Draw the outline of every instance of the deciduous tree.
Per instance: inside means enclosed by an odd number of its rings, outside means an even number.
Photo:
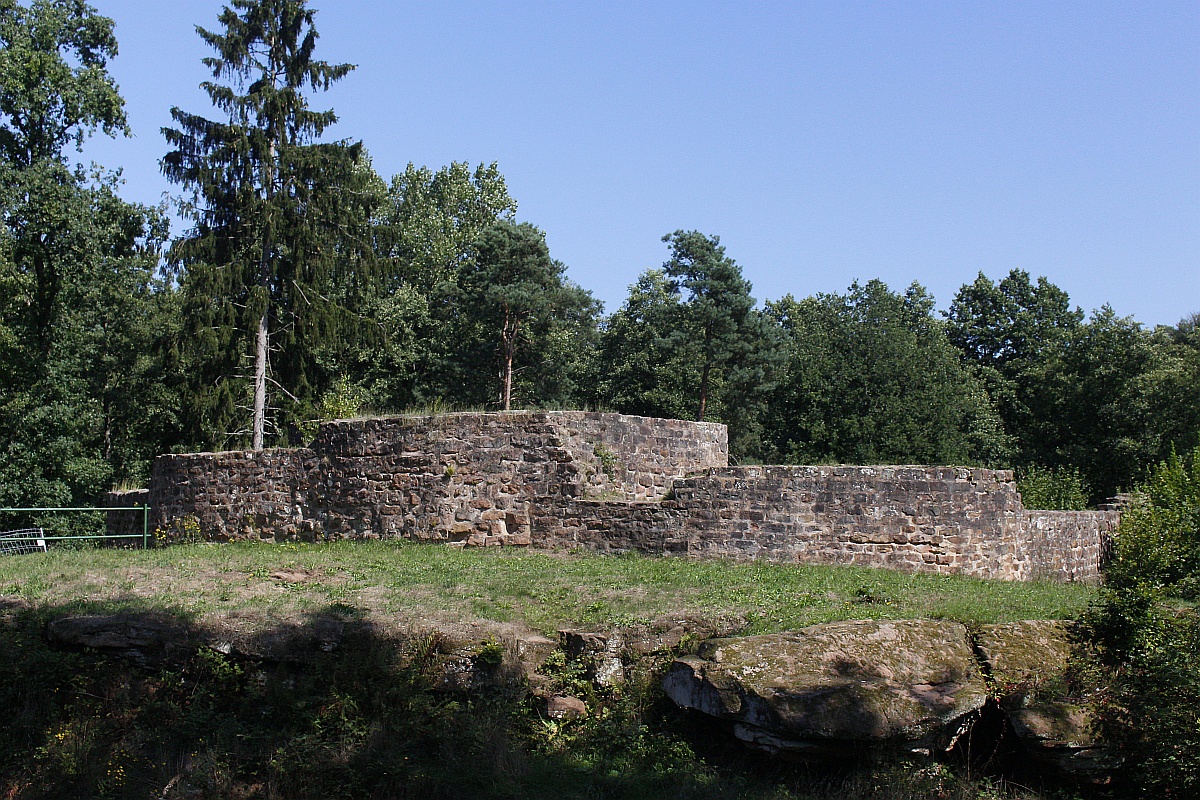
[[[1141,324],[1105,306],[1086,319],[1082,311],[1071,307],[1068,295],[1043,277],[1033,282],[1027,272],[1015,270],[997,284],[983,275],[961,289],[948,311],[948,333],[974,371],[984,381],[1013,442],[1012,462],[1020,469],[1078,470],[1092,491],[1091,502],[1098,502],[1141,479],[1146,469],[1175,449],[1191,447],[1200,417],[1200,361],[1185,321],[1175,328],[1147,331]]]
[[[991,464],[1006,457],[1006,441],[998,418],[982,384],[961,364],[959,354],[947,339],[942,323],[932,316],[934,300],[916,283],[900,296],[875,279],[865,284],[854,283],[845,295],[824,294],[798,301],[789,296],[768,305],[767,311],[784,332],[788,357],[784,374],[771,400],[767,434],[773,457],[792,462]]]
[[[389,290],[402,282],[427,295],[440,283],[457,280],[458,270],[473,258],[475,244],[484,231],[501,221],[512,221],[517,208],[496,163],[478,165],[473,171],[467,162],[454,162],[435,171],[409,163],[404,172],[392,178],[385,201],[379,211],[376,229],[376,244],[381,256],[391,261]]]
[[[154,275],[166,224],[159,211],[120,200],[118,177],[98,170],[89,173],[71,162],[70,147],[80,148],[96,130],[111,135],[128,132],[121,98],[106,66],[117,50],[112,22],[81,1],[37,0],[27,6],[0,1],[0,286],[0,505],[70,505],[95,502],[112,481],[143,478],[151,457],[174,438],[173,402],[157,347],[171,293]]]
[[[0,188],[13,263],[18,271],[32,280],[27,324],[44,355],[50,348],[50,331],[57,313],[66,263],[82,247],[73,224],[86,202],[80,198],[85,176],[70,166],[65,150],[70,143],[79,148],[97,129],[108,135],[129,134],[122,99],[106,65],[118,52],[112,21],[81,0],[36,0],[26,8],[13,0],[0,0]]]
[[[480,369],[463,363],[465,341],[478,341],[474,327],[454,308],[445,305],[454,295],[460,272],[474,261],[476,241],[485,230],[500,221],[511,221],[516,206],[495,163],[472,168],[466,162],[456,162],[436,170],[410,165],[389,184],[378,178],[379,201],[372,219],[372,240],[377,262],[376,276],[357,311],[362,321],[361,330],[374,335],[360,337],[338,361],[340,370],[355,376],[369,405],[377,409],[401,409],[436,403],[477,403],[493,397],[491,381],[479,382]],[[490,352],[476,354],[490,363]]]

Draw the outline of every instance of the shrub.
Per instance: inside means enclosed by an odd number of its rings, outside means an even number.
[[[1110,585],[1117,588],[1148,582],[1170,594],[1196,600],[1200,586],[1200,447],[1187,458],[1182,460],[1175,454],[1154,469],[1149,479],[1135,495],[1134,502],[1123,516],[1113,561],[1108,571]]]
[[[1017,477],[1017,484],[1024,506],[1029,509],[1054,510],[1083,510],[1087,508],[1090,489],[1077,468],[1047,468],[1034,465],[1026,469],[1019,471]]]
[[[1116,552],[1107,576],[1108,586],[1085,616],[1085,637],[1096,657],[1094,680],[1105,688],[1097,695],[1098,720],[1104,736],[1118,748],[1125,761],[1116,790],[1130,797],[1157,795],[1167,798],[1200,796],[1200,648],[1200,615],[1190,601],[1196,599],[1200,568],[1200,448],[1184,460],[1174,455],[1156,468],[1121,521],[1116,538]]]

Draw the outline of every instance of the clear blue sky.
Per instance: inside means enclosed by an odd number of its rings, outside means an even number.
[[[662,235],[682,227],[719,235],[762,299],[844,290],[855,279],[881,278],[896,290],[919,280],[943,306],[980,270],[997,279],[1014,267],[1049,277],[1088,312],[1105,303],[1148,324],[1172,324],[1200,307],[1200,2],[1177,2],[746,2],[386,2],[382,0],[312,0],[321,37],[318,56],[359,68],[313,105],[334,108],[342,120],[332,135],[362,139],[385,179],[411,162],[436,167],[453,161],[498,162],[525,219],[546,230],[553,255],[568,264],[570,276],[615,310],[640,272],[666,260]],[[193,26],[215,27],[219,0],[91,0],[116,22],[121,54],[110,66],[125,96],[135,139],[113,143],[94,138],[84,156],[126,171],[128,199],[154,203],[171,187],[157,171],[171,105],[204,114],[205,50]]]

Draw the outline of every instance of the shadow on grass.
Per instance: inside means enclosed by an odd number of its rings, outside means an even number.
[[[541,715],[519,682],[500,680],[472,694],[433,691],[448,646],[433,633],[406,638],[380,634],[354,609],[340,604],[265,627],[205,629],[184,613],[118,601],[43,608],[10,602],[0,607],[0,644],[7,656],[0,665],[0,706],[10,711],[0,734],[0,791],[13,798],[258,797],[268,798],[395,797],[714,797],[703,765],[633,727],[624,731],[611,719],[593,726],[552,724]]]
[[[857,770],[815,771],[747,754],[722,731],[673,706],[662,694],[653,669],[619,693],[594,695],[588,718],[569,722],[548,720],[515,671],[491,663],[492,675],[469,693],[437,690],[446,660],[462,654],[432,631],[407,637],[377,631],[356,608],[339,604],[282,621],[206,628],[187,614],[135,601],[40,606],[0,602],[0,706],[8,716],[0,729],[0,791],[8,798],[571,798],[855,798],[994,797],[989,788],[957,778],[940,765],[878,764]]]

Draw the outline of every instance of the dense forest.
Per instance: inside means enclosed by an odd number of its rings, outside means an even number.
[[[301,444],[324,418],[422,409],[572,407],[726,422],[738,461],[972,464],[1013,467],[1044,492],[1043,503],[1072,506],[1099,501],[1142,480],[1155,463],[1196,446],[1200,420],[1200,315],[1151,329],[1107,306],[1087,315],[1053,282],[1016,269],[1000,280],[971,274],[943,313],[919,283],[897,291],[876,280],[852,284],[845,292],[757,301],[740,267],[712,233],[678,229],[663,236],[663,264],[641,274],[622,305],[610,314],[553,259],[540,228],[521,220],[497,164],[413,166],[388,179],[376,172],[363,142],[322,138],[337,117],[319,103],[322,90],[353,75],[353,66],[318,60],[314,11],[302,0],[233,0],[211,29],[197,29],[210,50],[209,110],[174,109],[161,168],[178,189],[176,212],[186,227],[172,234],[167,209],[124,201],[117,172],[81,167],[91,136],[129,136],[122,96],[105,66],[118,53],[112,22],[79,0],[0,1],[0,506],[91,505],[113,486],[143,484],[154,456],[165,451]]]

